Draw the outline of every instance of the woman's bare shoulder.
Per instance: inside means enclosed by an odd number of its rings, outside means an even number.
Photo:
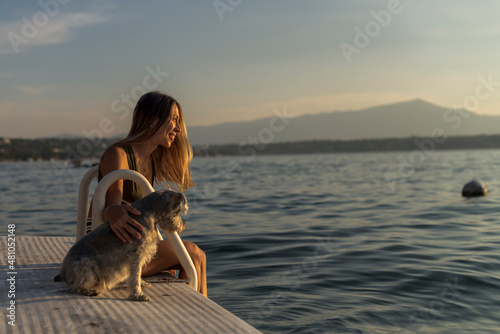
[[[126,153],[123,147],[114,145],[109,147],[104,151],[103,156],[126,156]]]
[[[109,146],[105,151],[102,156],[101,163],[101,171],[106,174],[110,171],[118,169],[128,169],[128,165],[126,152],[122,147],[118,146]]]

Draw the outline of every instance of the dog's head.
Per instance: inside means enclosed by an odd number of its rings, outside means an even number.
[[[181,217],[181,213],[187,213],[188,209],[187,199],[184,194],[177,192],[169,190],[160,190],[157,192],[160,196],[160,206],[161,210],[158,219],[158,226],[166,233],[176,232],[180,233],[185,229],[185,224]]]

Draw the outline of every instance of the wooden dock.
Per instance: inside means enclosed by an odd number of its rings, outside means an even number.
[[[0,283],[0,307],[2,311],[2,320],[0,324],[0,333],[153,333],[260,333],[259,331],[209,299],[204,297],[181,281],[166,282],[162,279],[153,279],[151,289],[145,289],[145,293],[152,299],[148,302],[135,302],[126,299],[127,291],[123,288],[118,288],[96,297],[81,296],[67,293],[65,283],[52,281],[57,274],[65,254],[75,241],[74,237],[49,237],[21,236],[15,237],[15,246],[8,248],[10,241],[7,236],[0,236]],[[10,267],[9,253],[15,256],[14,267]]]

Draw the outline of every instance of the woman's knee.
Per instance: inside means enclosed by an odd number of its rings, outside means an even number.
[[[184,241],[184,244],[194,263],[206,263],[206,255],[204,251],[195,244],[189,241]]]

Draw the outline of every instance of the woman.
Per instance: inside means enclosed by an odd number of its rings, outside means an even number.
[[[170,96],[155,91],[147,93],[140,98],[135,107],[131,129],[127,137],[111,146],[102,154],[99,170],[99,179],[111,172],[118,169],[130,169],[139,172],[153,185],[155,181],[163,184],[169,188],[174,184],[181,192],[195,185],[191,179],[189,167],[192,157],[192,150],[187,135],[181,107],[179,103]],[[143,227],[128,214],[129,212],[136,215],[140,214],[131,204],[144,196],[136,184],[128,180],[120,180],[109,187],[106,196],[105,208],[103,212],[103,219],[109,222],[111,228],[121,241],[132,243],[134,238],[140,239]],[[168,269],[179,269],[179,278],[185,278],[186,275],[168,241],[164,240],[158,242],[157,254],[152,261],[143,268],[142,276],[149,276]],[[197,271],[198,279],[198,291],[207,297],[206,268],[206,260],[205,253],[192,242],[184,241],[185,246],[192,259]]]

